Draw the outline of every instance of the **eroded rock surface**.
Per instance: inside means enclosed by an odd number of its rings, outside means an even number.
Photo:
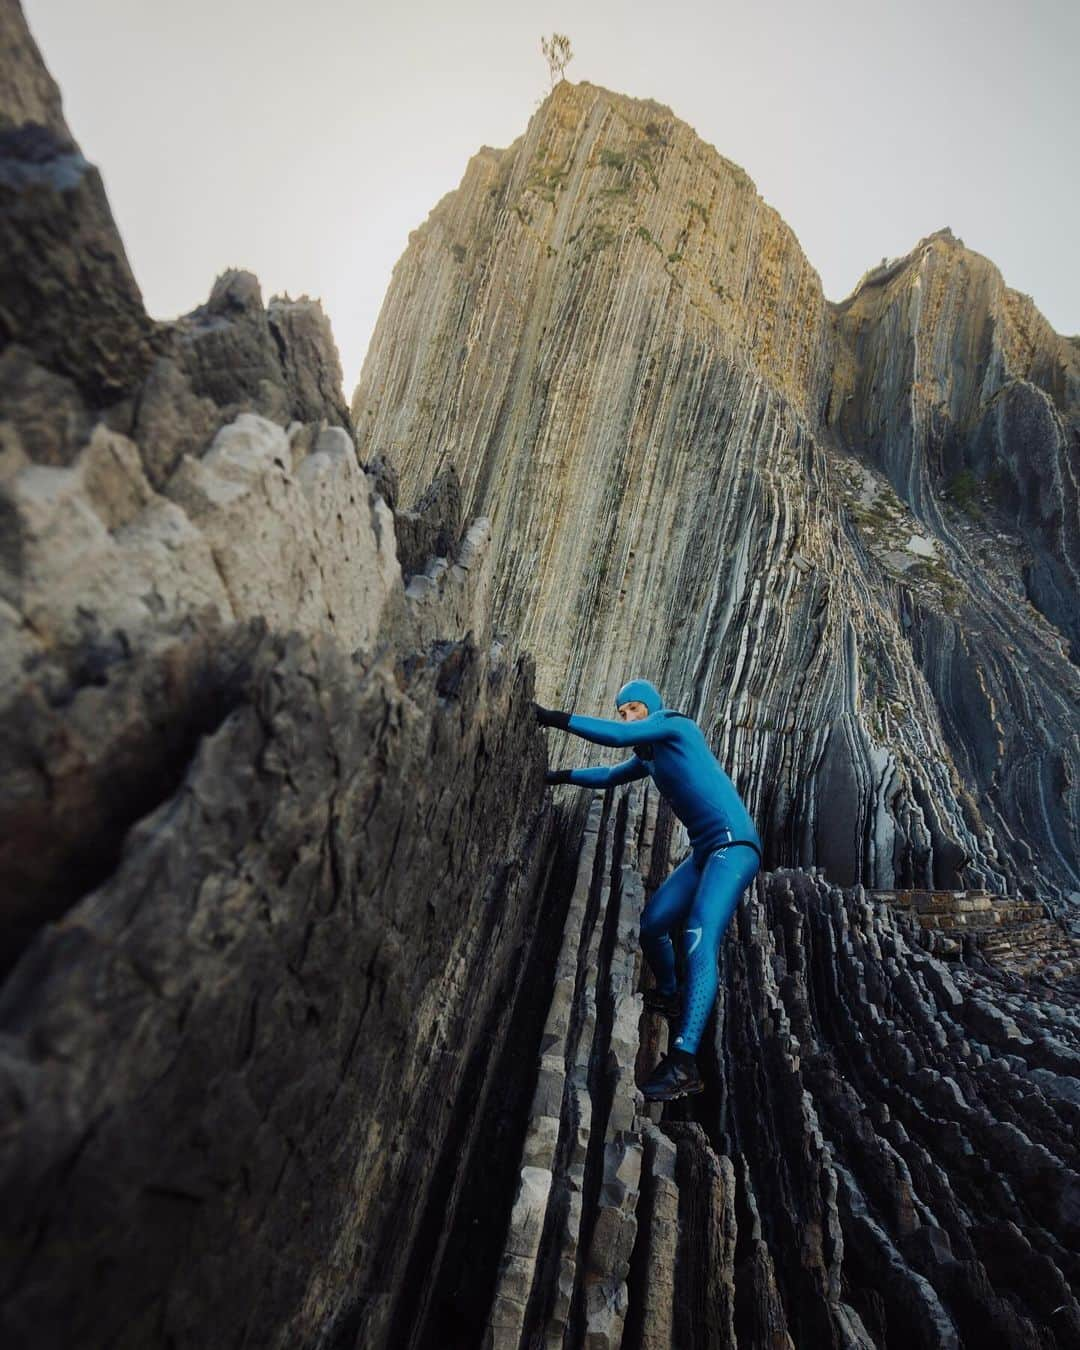
[[[561,930],[557,818],[543,792],[544,744],[532,712],[533,663],[490,626],[493,557],[487,520],[462,521],[451,478],[442,479],[407,530],[408,585],[401,569],[387,466],[358,461],[330,330],[316,302],[263,299],[250,273],[226,272],[202,309],[170,326],[146,317],[99,183],[62,126],[55,89],[41,66],[4,80],[3,226],[23,249],[6,277],[0,370],[5,392],[0,429],[0,913],[0,1162],[3,1344],[29,1347],[392,1344],[396,1298],[439,1249],[486,1104],[503,1094],[520,1114],[503,1061],[537,1040],[527,1009],[552,959],[545,947]],[[2,0],[0,33],[7,58],[37,59],[16,4]]]
[[[399,286],[392,291],[372,359],[389,380],[357,437],[341,394],[338,358],[318,302],[263,297],[250,273],[227,271],[195,313],[166,326],[146,316],[95,172],[81,157],[15,1],[0,0],[0,211],[11,242],[0,342],[0,1340],[14,1347],[355,1347],[1072,1345],[1078,1340],[1080,1071],[1075,949],[1062,929],[1048,946],[1038,916],[1068,885],[1076,805],[1069,666],[1058,601],[1072,584],[1062,437],[1075,404],[1067,358],[1026,311],[989,341],[1003,394],[990,421],[969,388],[934,434],[890,428],[877,456],[860,451],[878,367],[902,388],[910,372],[884,339],[899,309],[921,342],[948,329],[913,302],[901,267],[867,277],[845,315],[829,309],[793,238],[741,175],[660,108],[562,84],[530,126],[524,153],[484,151],[414,244],[401,275],[436,279],[416,333],[386,362],[386,331],[414,318]],[[696,709],[763,824],[773,868],[755,880],[726,942],[721,994],[701,1054],[708,1090],[693,1102],[646,1108],[636,1084],[664,1045],[664,1024],[641,1014],[640,910],[680,854],[680,833],[647,785],[604,796],[543,790],[546,738],[533,718],[534,657],[514,644],[533,639],[546,701],[601,698],[652,650],[668,696]],[[963,628],[940,576],[911,574],[981,529],[927,502],[968,499],[956,465],[1019,467],[1011,412],[1040,419],[1037,482],[1019,516],[997,513],[1003,539],[1050,503],[1030,551],[1029,606],[999,613],[1011,562],[986,569],[982,633]],[[963,883],[1009,890],[994,943],[833,883],[859,875],[890,889]],[[952,242],[920,266],[962,335]],[[383,454],[377,428],[400,423],[406,461]],[[918,493],[900,490],[921,454],[932,460]],[[1009,777],[1001,766],[1027,736],[1031,756]],[[450,307],[471,326],[457,351]]]
[[[482,149],[411,239],[395,271],[352,404],[362,453],[391,456],[407,497],[419,493],[435,465],[456,466],[467,511],[490,516],[497,548],[496,618],[535,652],[545,702],[608,715],[620,684],[642,674],[705,726],[755,814],[772,865],[819,864],[834,880],[874,887],[981,887],[1071,905],[1080,894],[1080,676],[1078,669],[1080,350],[946,229],[921,240],[909,256],[868,272],[848,301],[832,306],[793,234],[748,178],[663,105],[563,80],[507,150]]]
[[[522,1145],[517,1194],[482,1343],[492,1347],[562,1344],[600,1347],[869,1346],[1072,1345],[1080,1333],[1080,1156],[1077,1145],[1080,1027],[1076,1000],[1080,950],[1074,945],[1070,970],[1055,983],[1022,978],[1003,965],[940,961],[926,947],[932,936],[903,911],[799,869],[760,874],[744,898],[723,949],[724,980],[698,1056],[707,1083],[704,1094],[665,1105],[646,1103],[634,1086],[666,1045],[665,1023],[641,1009],[638,920],[653,877],[663,876],[667,846],[648,790],[635,786],[592,802]],[[473,1286],[461,1273],[446,1300],[465,1309]],[[481,1343],[478,1322],[460,1344]]]

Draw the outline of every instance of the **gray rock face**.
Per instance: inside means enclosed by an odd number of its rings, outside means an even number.
[[[254,277],[226,273],[205,308],[168,329],[145,319],[106,208],[82,169],[73,186],[9,174],[3,225],[26,246],[27,271],[0,354],[9,390],[0,439],[0,898],[4,935],[0,997],[1,1338],[9,1346],[391,1343],[395,1298],[453,1217],[483,1111],[516,1084],[504,1061],[537,1041],[527,1003],[544,984],[563,890],[548,884],[561,850],[543,793],[543,743],[532,713],[533,665],[490,631],[491,548],[487,521],[454,522],[448,556],[419,560],[405,587],[391,509],[357,459],[332,341],[320,310],[308,302],[262,301]],[[90,241],[74,262],[98,267],[73,312],[38,314],[31,302],[73,266],[74,241]],[[50,144],[44,127],[21,123],[18,145]],[[4,0],[2,33],[22,17]]]
[[[390,651],[366,670],[350,663],[332,640],[252,634],[231,708],[186,764],[177,789],[128,833],[110,876],[30,945],[0,995],[5,1142],[2,1154],[4,1247],[22,1257],[5,1265],[5,1321],[11,1345],[205,1344],[210,1327],[223,1343],[314,1344],[340,1322],[361,1338],[382,1335],[431,1191],[451,1184],[452,1150],[468,1142],[474,1094],[482,1098],[513,1001],[547,912],[543,888],[552,860],[550,821],[541,814],[542,754],[531,713],[529,670],[506,653],[453,642],[401,673]]]
[[[412,511],[402,509],[395,512],[395,529],[399,558],[404,576],[408,577],[422,569],[429,557],[448,556],[455,550],[460,533],[461,501],[460,486],[456,473],[451,465],[437,476]]]
[[[535,650],[541,696],[549,704],[608,714],[617,688],[635,674],[653,679],[670,705],[696,715],[752,808],[772,865],[817,864],[846,885],[1025,889],[1060,906],[1080,887],[1078,596],[1078,345],[1057,335],[991,264],[943,232],[921,241],[911,255],[866,275],[850,300],[833,307],[788,226],[758,197],[750,180],[663,106],[564,80],[507,150],[483,149],[418,231],[396,267],[353,402],[361,455],[393,458],[406,496],[419,492],[436,464],[457,466],[466,510],[490,516],[499,558],[495,619]]]
[[[5,580],[7,604],[0,614],[5,683],[0,698],[4,770],[0,799],[3,844],[0,853],[9,944],[40,919],[56,917],[72,894],[83,892],[101,873],[84,874],[79,862],[114,857],[120,830],[151,805],[194,737],[209,729],[205,716],[184,716],[195,705],[218,707],[218,685],[233,683],[228,669],[217,670],[214,638],[206,650],[189,640],[213,625],[260,617],[277,629],[331,633],[347,653],[374,650],[381,638],[417,633],[426,621],[408,611],[395,551],[391,513],[370,486],[344,430],[293,424],[288,432],[264,418],[245,413],[219,431],[204,455],[185,455],[159,495],[149,484],[134,443],[99,424],[70,467],[41,466],[11,453],[2,491],[13,549]]]
[[[915,567],[949,569],[959,586],[955,614],[914,597],[905,617],[912,655],[933,696],[950,756],[994,837],[996,850],[1058,875],[1067,894],[1080,849],[1069,821],[1075,812],[1080,593],[1080,348],[1051,330],[1028,297],[1009,291],[996,268],[944,230],[922,241],[908,257],[867,275],[835,314],[840,352],[832,394],[831,425],[840,443],[878,468],[934,544],[934,557]],[[876,551],[895,526],[883,513],[890,495],[886,489],[861,513],[860,528]]]
[[[1080,1165],[1075,1094],[1080,1058],[1076,955],[1064,984],[1022,980],[1000,966],[937,961],[911,916],[797,869],[760,874],[744,898],[724,946],[721,993],[698,1054],[706,1082],[704,1094],[661,1106],[644,1102],[633,1078],[650,1070],[668,1034],[662,1020],[641,1010],[637,921],[654,877],[664,876],[670,823],[638,785],[592,800],[521,1151],[517,1193],[490,1309],[480,1312],[481,1274],[457,1265],[436,1275],[445,1303],[438,1314],[473,1315],[458,1343],[503,1347],[563,1343],[629,1349],[673,1346],[1071,1345],[1080,1333]],[[433,1321],[411,1344],[440,1344]]]
[[[876,462],[844,453],[869,404],[834,400],[849,322],[830,313],[787,229],[658,105],[608,105],[601,91],[567,85],[530,129],[550,152],[584,125],[583,160],[479,155],[481,229],[438,261],[436,326],[465,279],[490,376],[459,362],[460,398],[428,406],[428,475],[381,455],[376,428],[420,409],[371,408],[358,452],[326,319],[311,301],[263,300],[250,273],[224,273],[206,306],[170,326],[146,318],[96,177],[77,153],[15,1],[0,0],[0,90],[11,154],[0,174],[1,227],[26,250],[0,337],[0,1197],[0,1339],[7,1348],[260,1346],[312,1350],[585,1345],[594,1347],[1072,1345],[1080,1338],[1080,1052],[1075,949],[1065,934],[1022,940],[1041,906],[1011,900],[995,944],[953,939],[835,879],[869,872],[883,885],[918,885],[941,873],[1019,879],[1040,897],[1065,873],[1075,747],[1024,719],[1053,718],[1070,687],[1064,641],[1053,639],[1053,529],[1032,544],[1033,608],[1005,621],[993,605],[1008,568],[986,569],[985,630],[966,665],[941,581],[910,578],[910,557],[933,563],[944,538],[887,486],[909,445],[898,432]],[[664,1024],[641,1013],[640,911],[680,854],[680,833],[652,790],[545,795],[534,660],[499,614],[537,636],[549,701],[621,682],[627,662],[663,652],[673,690],[702,712],[724,752],[764,826],[774,867],[751,886],[726,942],[720,997],[700,1053],[707,1091],[691,1101],[647,1108],[636,1086],[664,1044]],[[611,211],[631,211],[646,183],[687,175],[686,237],[652,266],[683,199],[668,192],[630,237],[635,287],[605,271],[615,239],[603,217],[561,216],[557,245],[515,228],[602,169]],[[1028,666],[1038,632],[1048,653],[1027,684],[984,669],[1007,633]],[[552,309],[500,303],[499,268],[525,279],[530,264]],[[1063,420],[1069,380],[1033,357],[1023,375]],[[611,412],[639,394],[640,428],[622,442]],[[1053,499],[1054,442],[1047,431],[1035,497]],[[1033,758],[1001,777],[1027,726]],[[587,382],[617,391],[612,406],[590,403]],[[717,248],[737,221],[748,252]],[[59,279],[86,272],[86,293],[68,296]],[[1042,835],[1023,825],[1040,794]]]
[[[968,554],[974,541],[994,560],[984,535],[1005,530],[1020,554],[1021,595],[1068,637],[1074,663],[1080,659],[1080,617],[1075,600],[1080,584],[1080,507],[1076,457],[1080,441],[1080,346],[1054,332],[1028,297],[1009,290],[990,261],[964,248],[947,228],[921,241],[908,257],[866,274],[850,298],[836,307],[837,333],[843,351],[832,393],[833,423],[849,448],[862,450],[927,526],[968,563],[967,575],[983,583],[972,599],[994,601],[1006,613],[1011,567],[987,575],[986,558]],[[982,540],[961,528],[973,518],[985,526]]]
[[[172,335],[172,349],[187,372],[195,395],[207,397],[228,413],[248,407],[281,421],[310,421],[324,416],[334,425],[346,426],[348,420],[341,393],[341,369],[328,323],[317,302],[276,298],[264,309],[258,280],[251,273],[232,270],[223,274],[215,284],[207,304],[178,322]]]
[[[397,638],[407,651],[430,640],[431,618],[404,597],[390,510],[358,463],[340,388],[340,366],[324,315],[312,302],[275,299],[265,308],[254,276],[230,271],[218,280],[207,306],[172,326],[153,324],[144,313],[99,181],[49,110],[59,104],[24,91],[54,88],[41,66],[5,76],[9,119],[0,135],[12,157],[0,179],[0,228],[11,235],[0,346],[0,519],[4,524],[0,562],[0,888],[0,969],[8,966],[34,931],[100,882],[116,863],[125,829],[175,789],[200,737],[219,724],[247,667],[247,643],[231,625],[259,617],[275,629],[330,633],[348,654]],[[448,626],[440,636],[463,638],[477,592],[451,577],[426,598]],[[36,54],[16,5],[4,4],[4,33],[24,32],[15,56]],[[50,117],[50,127],[24,119],[35,113]]]
[[[43,63],[39,50],[28,28],[20,4],[6,2],[0,9],[0,117],[5,123],[17,125],[33,122],[63,136],[70,136],[62,111],[60,91]]]
[[[29,121],[19,126],[0,124],[0,286],[5,297],[0,342],[5,358],[4,387],[11,377],[6,368],[13,356],[24,352],[52,374],[74,380],[93,407],[104,407],[122,397],[145,371],[151,358],[150,325],[120,242],[97,170],[87,163],[71,140]]]

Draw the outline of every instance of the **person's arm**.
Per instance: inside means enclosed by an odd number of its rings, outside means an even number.
[[[606,719],[544,708],[534,703],[537,719],[542,725],[559,727],[592,742],[606,746],[621,747],[658,741],[674,734],[673,719],[662,710],[637,721],[624,721],[617,719]]]
[[[575,768],[570,770],[548,770],[545,782],[556,783],[566,783],[604,788],[630,782],[648,775],[649,771],[647,765],[635,754],[631,759],[614,766],[599,766]]]

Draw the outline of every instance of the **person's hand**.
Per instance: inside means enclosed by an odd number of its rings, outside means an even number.
[[[571,782],[571,770],[563,769],[559,770],[547,770],[545,776],[545,784],[559,784]]]
[[[565,729],[570,714],[563,711],[546,708],[534,701],[533,706],[537,722],[543,726],[555,726]]]

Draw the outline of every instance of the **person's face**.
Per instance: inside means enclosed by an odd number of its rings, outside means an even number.
[[[630,700],[618,706],[617,713],[619,719],[625,722],[641,720],[648,716],[648,708],[642,701]]]

